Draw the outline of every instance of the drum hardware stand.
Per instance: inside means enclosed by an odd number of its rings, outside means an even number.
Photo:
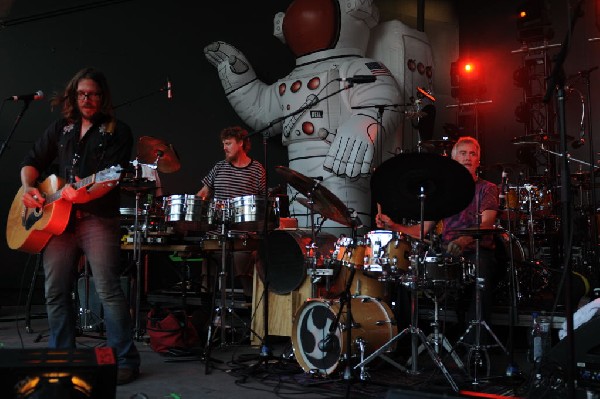
[[[519,372],[519,368],[514,359],[514,328],[518,314],[517,309],[517,304],[520,294],[517,282],[517,275],[514,263],[513,241],[513,237],[511,225],[511,212],[510,207],[506,200],[508,185],[508,179],[507,172],[503,169],[501,188],[500,199],[505,199],[504,203],[500,202],[500,208],[504,207],[507,215],[508,252],[509,260],[509,282],[508,286],[509,290],[508,297],[510,302],[509,307],[509,320],[508,343],[508,364],[506,370],[506,376],[513,376]]]
[[[422,330],[418,328],[418,291],[417,293],[419,263],[421,263],[420,256],[420,250],[425,236],[424,227],[425,203],[425,187],[421,185],[419,193],[420,211],[420,224],[421,228],[420,235],[420,240],[412,243],[414,251],[417,255],[411,255],[411,264],[412,274],[406,283],[411,291],[411,324],[360,363],[354,367],[356,369],[372,361],[377,356],[384,357],[380,354],[396,341],[408,333],[412,334],[411,335],[412,364],[410,373],[415,374],[419,373],[417,361],[418,349],[418,340],[420,339],[423,347],[427,350],[432,360],[435,364],[442,372],[454,391],[458,392],[459,388],[446,368],[438,354],[432,348]],[[403,371],[408,371],[404,367],[397,365]]]
[[[483,366],[483,360],[482,355],[484,356],[488,366],[487,372],[489,377],[490,367],[489,355],[486,349],[494,345],[481,345],[481,327],[483,326],[507,356],[508,352],[501,342],[491,329],[485,320],[482,320],[481,297],[481,292],[486,282],[480,276],[480,241],[483,234],[477,233],[474,234],[475,248],[475,320],[471,320],[469,325],[454,347],[453,350],[460,344],[464,344],[469,346],[469,350],[467,360],[469,370],[472,364],[476,367],[473,367],[472,385],[478,385],[480,382],[477,372],[478,368]],[[475,343],[471,345],[462,342],[474,326],[475,328]],[[479,201],[477,204],[477,227],[481,226],[481,213],[479,209]]]
[[[139,209],[141,190],[134,187],[135,193],[135,197],[133,249],[132,254],[134,263],[136,268],[135,295],[135,300],[134,313],[135,317],[134,324],[134,340],[140,342],[144,339],[145,330],[141,325],[140,315],[141,299],[141,281],[142,277],[141,256],[141,242],[139,218]],[[134,180],[137,181],[140,179],[141,170],[140,166],[141,164],[136,157],[136,159],[130,162],[133,166],[135,171]]]
[[[85,331],[91,331],[95,328],[102,325],[104,322],[102,308],[100,315],[97,315],[92,312],[90,308],[90,276],[88,263],[84,257],[83,261],[84,265],[83,277],[84,281],[84,297],[83,304],[80,304],[78,314],[79,326],[77,336],[84,337],[102,339],[106,339],[103,335],[102,329],[99,336],[85,334]],[[80,302],[81,298],[79,298]]]
[[[457,353],[452,350],[452,346],[446,336],[440,332],[439,313],[439,298],[434,288],[432,297],[425,292],[425,295],[432,299],[434,306],[434,318],[430,325],[434,329],[426,338],[428,342],[432,342],[435,353],[439,355],[442,347],[445,349],[452,358],[456,364],[461,370],[465,370],[464,364]],[[421,354],[426,348],[422,343],[418,348],[417,355]],[[408,359],[407,364],[412,362],[412,357]]]

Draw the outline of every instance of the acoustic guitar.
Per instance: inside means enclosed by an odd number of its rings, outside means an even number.
[[[8,215],[6,234],[8,246],[12,249],[19,250],[30,253],[39,253],[46,245],[52,236],[61,234],[67,226],[72,207],[72,203],[63,199],[61,193],[65,185],[63,180],[55,175],[51,175],[38,185],[38,189],[46,200],[42,208],[26,208],[22,202],[23,188],[22,186],[15,196]],[[76,189],[93,185],[94,183],[111,182],[118,182],[122,170],[120,166],[116,165],[96,173],[71,185]]]

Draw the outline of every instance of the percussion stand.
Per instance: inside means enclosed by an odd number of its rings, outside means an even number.
[[[134,229],[133,246],[132,256],[136,269],[135,295],[134,319],[134,339],[140,342],[143,340],[145,331],[142,327],[140,317],[141,295],[142,266],[141,265],[141,240],[139,218],[139,207],[142,188],[136,187],[134,185],[133,189],[135,192]],[[135,169],[134,181],[139,181],[141,172],[140,163],[137,158],[131,162]]]
[[[418,282],[418,272],[421,255],[421,249],[425,234],[424,229],[425,201],[426,196],[425,191],[425,187],[421,185],[419,190],[420,212],[420,241],[412,243],[416,254],[411,256],[411,264],[412,274],[408,279],[407,284],[411,290],[411,325],[410,325],[357,365],[356,364],[355,369],[361,367],[370,362],[378,355],[388,362],[390,361],[381,353],[396,341],[408,333],[411,334],[412,363],[410,373],[415,374],[419,373],[417,361],[418,353],[419,339],[421,340],[421,344],[428,352],[435,365],[440,369],[455,392],[459,392],[459,388],[446,368],[438,354],[432,348],[422,330],[418,328],[418,294],[417,290]],[[407,371],[405,368],[399,365],[391,363],[403,371]]]

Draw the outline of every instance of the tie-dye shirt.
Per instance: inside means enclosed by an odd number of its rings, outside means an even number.
[[[472,201],[464,210],[459,213],[443,219],[442,240],[445,245],[461,236],[453,230],[473,227],[477,227],[477,210],[481,213],[486,210],[493,210],[497,211],[499,206],[499,192],[496,185],[488,181],[481,179],[477,179],[475,186],[475,194]],[[480,243],[480,248],[494,248],[494,241],[491,235],[482,236]],[[475,251],[475,243],[473,242],[466,247],[464,251]]]

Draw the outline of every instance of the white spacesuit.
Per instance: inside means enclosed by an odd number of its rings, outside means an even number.
[[[263,129],[274,121],[298,111],[303,106],[306,110],[279,121],[270,128],[270,135],[282,133],[282,142],[288,149],[289,167],[308,177],[322,179],[322,184],[358,215],[364,225],[371,224],[371,206],[369,175],[377,164],[390,157],[400,145],[399,129],[403,108],[395,105],[404,102],[402,93],[392,73],[381,61],[365,57],[370,31],[378,22],[378,11],[370,0],[295,0],[286,11],[275,16],[275,35],[285,42],[296,56],[296,67],[285,77],[270,86],[259,80],[245,56],[232,45],[222,42],[212,43],[205,48],[205,56],[217,69],[227,97],[234,109],[246,124],[256,130]],[[300,227],[310,227],[307,209],[296,201],[290,201],[290,213],[298,218]],[[342,225],[328,220],[324,225],[332,232]],[[290,187],[287,192],[292,200],[297,193]]]

